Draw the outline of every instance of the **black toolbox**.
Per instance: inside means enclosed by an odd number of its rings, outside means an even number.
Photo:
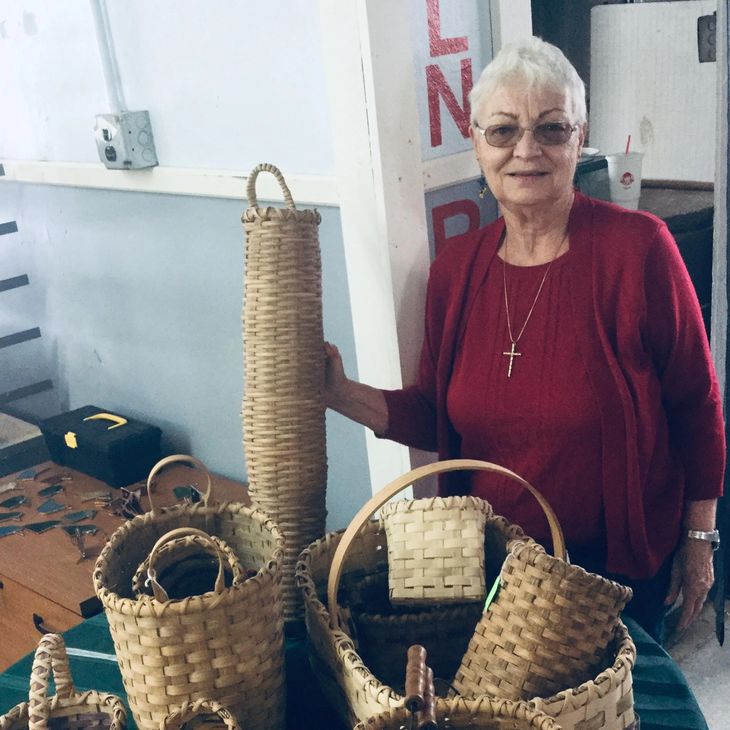
[[[39,425],[45,439],[52,460],[57,464],[69,467],[98,479],[114,487],[126,486],[145,479],[151,468],[161,457],[161,428],[92,405],[88,405],[44,420]]]

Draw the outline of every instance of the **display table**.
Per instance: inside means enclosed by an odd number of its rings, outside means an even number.
[[[664,650],[659,646],[636,624],[627,617],[626,624],[637,647],[638,658],[634,673],[635,706],[641,721],[641,730],[707,730],[707,725],[694,697],[680,669]],[[70,665],[75,684],[78,690],[95,689],[114,693],[124,698],[124,691],[105,617],[98,614],[63,634],[70,654]],[[306,640],[288,640],[286,652],[288,713],[288,728],[295,730],[345,729],[330,710],[309,668]],[[28,655],[0,675],[0,715],[27,698],[32,656]],[[135,727],[130,715],[130,730]],[[86,656],[77,655],[86,652]]]

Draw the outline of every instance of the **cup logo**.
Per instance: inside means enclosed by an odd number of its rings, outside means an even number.
[[[620,179],[621,185],[625,188],[629,188],[634,183],[635,179],[632,173],[628,171],[623,173]]]

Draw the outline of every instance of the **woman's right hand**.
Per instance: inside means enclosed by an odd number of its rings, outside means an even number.
[[[337,347],[326,341],[324,347],[325,356],[324,401],[326,406],[371,429],[377,434],[382,434],[386,431],[388,424],[388,410],[384,395],[380,390],[350,379],[346,376],[342,359]]]
[[[343,401],[347,389],[348,381],[344,368],[342,358],[337,347],[329,342],[324,342],[325,360],[324,393],[325,406],[336,409]]]

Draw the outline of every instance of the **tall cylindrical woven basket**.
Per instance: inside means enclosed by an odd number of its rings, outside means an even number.
[[[214,503],[210,476],[202,463],[189,456],[177,455],[160,460],[150,473],[147,484],[151,510],[121,525],[112,535],[96,561],[93,577],[95,591],[104,608],[132,715],[139,730],[159,730],[160,723],[183,704],[205,699],[226,706],[245,730],[283,730],[285,720],[284,626],[280,579],[284,540],[275,524],[263,513],[236,502]],[[216,537],[235,553],[237,562],[256,573],[227,587],[218,585],[204,594],[166,600],[146,595],[134,596],[134,576],[153,551],[160,551],[161,539],[182,528],[185,534],[201,531]],[[202,502],[156,510],[152,497],[153,477],[167,464],[183,461],[203,470],[208,482]]]
[[[294,580],[295,563],[302,549],[325,533],[327,469],[325,431],[325,409],[323,397],[324,361],[321,293],[321,264],[318,237],[319,213],[315,210],[297,210],[281,172],[274,165],[262,164],[253,169],[248,179],[247,192],[249,206],[242,216],[246,238],[243,322],[245,381],[242,416],[250,496],[278,525],[286,540],[282,580],[285,620],[297,620],[303,616],[302,602]],[[256,195],[256,179],[260,172],[272,173],[283,190],[286,207],[259,207]]]

